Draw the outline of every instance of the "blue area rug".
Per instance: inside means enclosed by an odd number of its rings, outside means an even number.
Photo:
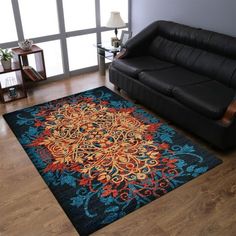
[[[105,87],[95,89],[10,113],[3,115],[24,149],[61,206],[68,216],[80,235],[88,235],[156,199],[218,165],[221,161],[191,141],[157,118],[130,102],[117,95]]]

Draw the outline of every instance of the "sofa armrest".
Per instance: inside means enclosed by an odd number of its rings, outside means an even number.
[[[123,48],[122,49],[115,57],[115,59],[120,59],[125,58],[127,53],[127,49]]]
[[[124,47],[126,50],[124,57],[130,57],[147,54],[147,49],[151,42],[158,33],[158,29],[159,23],[161,21],[155,21],[150,25],[145,28],[133,37],[128,40]]]
[[[228,107],[224,115],[221,120],[223,124],[227,125],[231,123],[232,122],[234,117],[236,117],[236,100],[233,100]]]

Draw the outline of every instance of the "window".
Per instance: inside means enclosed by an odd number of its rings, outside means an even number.
[[[68,38],[67,41],[68,46],[69,66],[71,71],[74,70],[88,67],[96,65],[97,63],[96,47],[94,46],[96,43],[96,34],[89,34],[87,35],[79,36]]]
[[[37,45],[43,49],[47,75],[48,77],[60,75],[61,78],[64,75],[68,75],[72,70],[74,75],[83,68],[92,69],[98,65],[96,44],[100,43],[101,39],[110,43],[110,39],[114,36],[114,29],[104,27],[109,19],[111,11],[120,11],[123,20],[130,25],[128,14],[128,10],[131,0],[65,0],[5,0],[1,2],[0,25],[1,30],[0,43],[0,48],[12,48],[18,46],[18,41],[25,39],[32,39]],[[33,55],[28,57],[30,65],[35,66],[35,59]],[[118,30],[118,38],[120,36],[122,29],[127,29],[127,27]]]
[[[64,10],[65,22],[66,31],[73,31],[85,29],[94,28],[96,27],[95,10],[95,1],[93,0],[85,0],[87,1],[81,0],[63,0],[63,6]]]
[[[22,22],[24,35],[25,38],[31,38],[50,35],[59,33],[58,21],[57,10],[56,0],[42,0],[38,1],[26,0],[18,0],[19,4]]]
[[[11,0],[3,0],[5,1],[1,1],[1,11],[0,15],[1,29],[0,43],[10,42],[13,41],[17,40],[17,36],[16,29],[15,25],[13,12],[12,7]]]
[[[43,49],[45,62],[46,72],[48,77],[58,75],[63,73],[63,67],[61,51],[61,45],[59,40],[54,40],[56,41],[50,41],[36,44]]]
[[[119,11],[122,19],[127,23],[128,21],[128,0],[100,0],[101,16],[101,25],[104,26],[105,26],[110,16],[110,12],[113,11]]]

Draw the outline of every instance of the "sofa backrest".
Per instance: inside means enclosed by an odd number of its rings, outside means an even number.
[[[236,88],[236,38],[229,36],[205,30],[195,28],[168,21],[158,21],[157,32],[149,47],[149,53],[154,56],[159,58],[185,67],[190,70],[203,74],[219,81],[230,87]]]

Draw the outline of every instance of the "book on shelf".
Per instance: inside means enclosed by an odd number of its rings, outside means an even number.
[[[32,80],[33,81],[40,81],[45,79],[40,73],[36,71],[33,67],[29,66],[23,66],[23,69],[28,78]]]

